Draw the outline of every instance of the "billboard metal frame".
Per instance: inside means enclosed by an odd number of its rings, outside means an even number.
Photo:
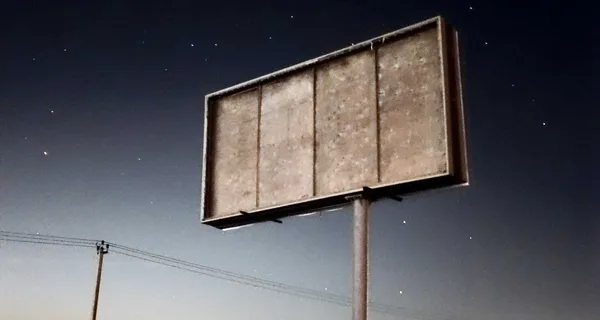
[[[279,222],[279,218],[335,208],[350,204],[352,197],[365,195],[365,190],[369,190],[369,198],[374,198],[402,196],[445,188],[468,185],[469,181],[466,118],[463,107],[458,35],[452,27],[448,26],[443,18],[439,16],[380,36],[272,73],[210,94],[205,96],[203,158],[200,199],[200,217],[202,223],[222,229],[269,221]],[[369,186],[328,195],[316,196],[286,204],[261,208],[225,217],[211,217],[207,215],[209,208],[209,184],[211,177],[210,167],[212,162],[210,151],[213,143],[212,138],[214,122],[213,102],[221,97],[247,91],[265,83],[324,64],[335,59],[365,50],[372,50],[388,41],[392,41],[429,28],[437,28],[442,71],[443,100],[447,118],[449,151],[448,155],[449,173],[396,183]]]

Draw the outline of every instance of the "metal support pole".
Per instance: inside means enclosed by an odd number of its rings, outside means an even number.
[[[353,320],[367,320],[368,296],[368,234],[369,212],[370,200],[363,197],[358,197],[353,200],[353,218],[354,222],[353,231],[354,272],[353,299]]]
[[[99,262],[98,267],[96,284],[95,291],[95,295],[94,299],[93,308],[92,320],[96,320],[97,316],[97,312],[98,304],[99,294],[101,279],[102,274],[103,260],[104,255],[108,253],[109,245],[102,241],[100,242],[102,243],[96,244],[97,253],[99,256]]]

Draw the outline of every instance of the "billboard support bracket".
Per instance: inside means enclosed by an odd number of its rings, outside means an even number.
[[[362,190],[360,193],[346,197],[347,200],[352,201],[361,198],[367,199],[371,202],[384,198],[387,198],[398,202],[402,202],[403,198],[395,194],[389,193],[387,192],[383,193],[366,186],[363,186]]]
[[[278,219],[269,219],[271,220],[267,220],[269,221],[280,224],[282,224],[282,221]],[[249,213],[245,211],[239,210],[240,214],[245,215],[249,215]]]

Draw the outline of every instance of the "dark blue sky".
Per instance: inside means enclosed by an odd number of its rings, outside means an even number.
[[[371,299],[376,303],[397,307],[394,315],[371,312],[371,319],[600,319],[600,247],[599,188],[598,101],[590,94],[598,85],[598,29],[586,16],[587,8],[573,5],[464,1],[306,1],[289,3],[261,1],[202,4],[196,1],[47,1],[15,2],[0,5],[0,230],[102,239],[264,279],[346,296],[351,294],[351,215],[348,209],[316,216],[285,219],[284,225],[265,224],[228,232],[201,225],[196,209],[200,179],[203,101],[206,94],[440,14],[458,29],[463,53],[464,97],[469,122],[472,180],[470,187],[414,198],[398,203],[383,201],[373,205],[371,247]],[[350,308],[280,294],[207,277],[114,254],[106,256],[99,319],[348,319]],[[81,319],[90,315],[97,259],[94,249],[57,247],[0,241],[0,319]]]

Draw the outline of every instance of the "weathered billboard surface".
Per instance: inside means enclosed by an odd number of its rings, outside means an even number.
[[[440,16],[206,96],[205,105],[204,152],[200,209],[202,222],[220,228],[228,228],[347,204],[346,197],[360,193],[365,186],[379,192],[401,195],[448,187],[468,184],[468,168],[457,34]]]

